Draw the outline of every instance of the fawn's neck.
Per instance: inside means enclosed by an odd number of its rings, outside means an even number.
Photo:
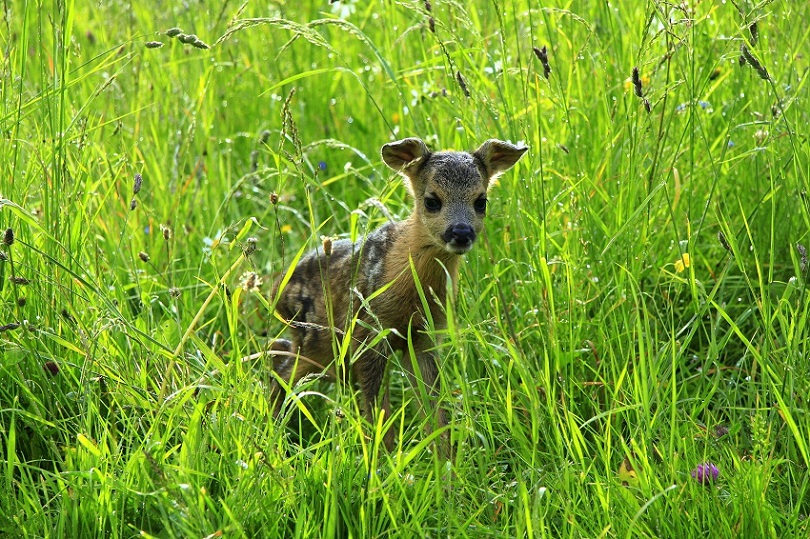
[[[400,234],[393,246],[387,266],[388,281],[396,280],[394,285],[403,299],[416,294],[415,300],[419,299],[416,285],[411,267],[411,262],[424,294],[430,297],[431,289],[443,303],[446,298],[448,275],[452,284],[451,289],[454,297],[455,294],[460,255],[449,252],[431,242],[412,217],[400,223]]]

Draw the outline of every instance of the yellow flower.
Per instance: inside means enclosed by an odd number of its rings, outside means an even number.
[[[691,262],[689,253],[684,253],[679,260],[676,260],[674,264],[675,270],[678,274],[686,270],[685,269],[689,268]]]
[[[280,229],[282,233],[287,233],[292,231],[292,226],[288,224],[284,224]]]

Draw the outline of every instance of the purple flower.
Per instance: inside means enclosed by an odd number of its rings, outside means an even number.
[[[327,163],[324,161],[319,161],[318,166],[319,169],[323,171],[324,169],[325,171],[327,167]]]
[[[708,462],[700,464],[691,472],[691,476],[699,483],[703,485],[707,485],[718,479],[719,475],[719,470],[715,464]]]

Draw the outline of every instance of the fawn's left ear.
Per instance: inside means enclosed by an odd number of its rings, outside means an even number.
[[[489,181],[491,182],[512,167],[528,149],[526,146],[518,146],[495,139],[490,139],[483,143],[472,155],[483,164],[488,176]]]

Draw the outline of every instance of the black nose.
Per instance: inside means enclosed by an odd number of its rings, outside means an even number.
[[[476,237],[476,233],[471,225],[464,223],[451,225],[446,231],[443,238],[446,243],[451,243],[456,245],[465,246],[473,243]]]

